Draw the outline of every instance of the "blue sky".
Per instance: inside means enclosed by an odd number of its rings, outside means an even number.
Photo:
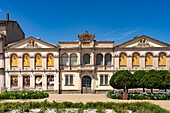
[[[6,19],[6,13],[10,13],[10,20],[17,20],[20,25],[25,33],[26,38],[30,36],[41,37],[42,40],[52,43],[56,44],[60,41],[74,41],[78,40],[77,35],[83,33],[87,30],[88,32],[96,35],[95,39],[98,40],[115,41],[115,45],[131,39],[135,36],[146,35],[164,42],[170,43],[170,0],[47,0],[2,0],[0,6],[0,19],[2,20]]]

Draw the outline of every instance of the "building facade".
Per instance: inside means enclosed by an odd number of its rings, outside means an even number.
[[[57,93],[103,93],[113,89],[109,84],[109,80],[114,73],[119,70],[130,70],[132,73],[138,70],[143,70],[147,71],[151,69],[160,70],[166,70],[170,71],[170,45],[166,43],[160,41],[144,35],[140,36],[136,36],[131,40],[122,43],[117,45],[114,44],[114,41],[95,41],[95,35],[91,34],[86,31],[86,32],[78,36],[79,40],[77,41],[61,42],[57,45],[45,42],[38,38],[32,37],[27,38],[17,42],[10,44],[5,47],[5,87],[10,90],[13,89],[28,89],[32,88],[45,90],[50,91],[54,91]]]
[[[0,93],[4,88],[5,84],[4,80],[5,82],[5,78],[4,76],[5,72],[3,71],[5,70],[4,63],[5,56],[4,53],[5,55],[4,50],[5,46],[6,46],[11,43],[19,41],[25,38],[25,35],[23,31],[19,25],[17,21],[13,21],[9,20],[9,14],[6,15],[6,20],[0,20]]]

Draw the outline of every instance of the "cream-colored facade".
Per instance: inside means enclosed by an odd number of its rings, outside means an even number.
[[[13,43],[9,45],[5,48],[5,78],[6,88],[10,90],[15,88],[22,89],[28,89],[32,88],[46,90],[50,91],[54,91],[58,93],[101,93],[106,92],[113,89],[109,84],[109,80],[114,73],[119,70],[130,70],[132,73],[138,70],[145,70],[147,71],[151,69],[160,70],[166,70],[170,71],[170,45],[166,43],[159,41],[144,35],[136,37],[126,42],[116,45],[115,46],[114,41],[95,41],[95,35],[91,34],[86,31],[86,32],[78,36],[79,40],[77,41],[63,42],[59,42],[59,45],[56,45],[45,42],[40,39],[34,37],[30,37],[17,42]]]

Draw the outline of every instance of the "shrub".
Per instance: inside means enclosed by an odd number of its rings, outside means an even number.
[[[170,94],[166,93],[161,93],[163,94],[160,93],[151,94],[153,93],[148,94],[146,93],[147,94],[143,93],[145,94],[139,94],[135,93],[137,94],[131,93],[128,94],[128,99],[135,99],[142,100],[146,99],[151,100],[169,100],[170,98]],[[107,95],[107,97],[114,99],[123,99],[123,94],[111,92],[110,91]]]
[[[31,92],[24,91],[22,92],[4,92],[0,93],[0,99],[40,99],[48,97],[50,95],[46,92],[41,91]]]

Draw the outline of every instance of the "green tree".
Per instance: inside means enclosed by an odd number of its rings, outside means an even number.
[[[126,70],[122,70],[117,72],[111,77],[110,81],[110,85],[114,88],[119,89],[124,89],[125,92],[125,86],[128,92],[129,87],[130,88],[134,88],[136,81],[135,77],[133,75],[130,71]]]
[[[168,73],[168,74],[165,78],[163,82],[164,83],[162,83],[165,88],[166,89],[170,89],[170,73]],[[166,93],[166,90],[165,91]]]
[[[136,88],[143,88],[143,91],[144,93],[145,91],[144,87],[145,88],[143,83],[142,80],[144,76],[147,72],[142,70],[138,70],[140,71],[133,72],[135,73],[133,74],[136,79]]]
[[[164,82],[167,75],[168,77],[169,72],[166,70],[159,70],[158,73],[159,77],[161,77],[161,84],[159,85],[159,89],[165,89],[165,93],[166,91],[167,87],[166,82]]]
[[[153,93],[153,88],[158,88],[161,83],[161,78],[158,73],[157,71],[153,70],[149,70],[144,76],[142,79],[142,81],[145,87],[151,89],[151,93]]]

